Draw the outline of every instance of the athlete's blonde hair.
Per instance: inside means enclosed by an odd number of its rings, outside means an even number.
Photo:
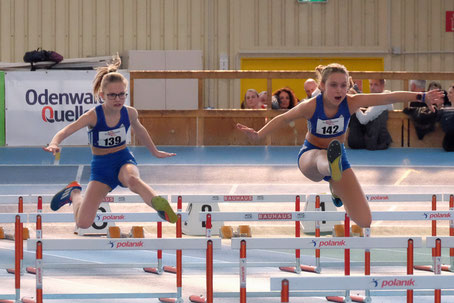
[[[121,74],[117,72],[121,64],[121,60],[118,53],[112,57],[111,63],[104,67],[97,67],[97,73],[93,81],[93,92],[95,99],[99,99],[99,93],[103,91],[107,84],[114,82],[123,82],[127,87],[128,83],[126,78]]]

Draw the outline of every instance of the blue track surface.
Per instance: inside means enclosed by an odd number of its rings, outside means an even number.
[[[169,152],[175,152],[177,156],[164,159],[154,158],[145,147],[135,147],[131,148],[139,164],[183,165],[296,165],[296,158],[300,147],[264,146],[250,146],[246,147],[232,146],[188,147],[178,146],[164,146],[159,148]],[[442,167],[454,166],[454,155],[441,149],[396,148],[379,151],[357,150],[347,150],[349,161],[354,166],[438,166]],[[40,148],[14,148],[2,147],[0,151],[0,164],[4,165],[19,164],[54,164],[54,157],[49,153],[45,152]],[[76,165],[81,164],[90,164],[91,154],[89,147],[64,147],[61,154],[60,164]]]

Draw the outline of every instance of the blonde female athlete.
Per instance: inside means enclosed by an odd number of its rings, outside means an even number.
[[[349,87],[349,77],[347,69],[341,65],[334,63],[324,67],[318,67],[319,75],[319,87],[322,93],[315,97],[302,102],[292,109],[276,117],[258,131],[237,123],[237,128],[246,134],[252,140],[259,140],[281,127],[298,118],[304,118],[308,120],[308,131],[303,145],[298,156],[298,166],[303,175],[313,181],[318,182],[324,180],[329,182],[334,204],[339,207],[343,204],[350,218],[362,227],[370,227],[371,221],[371,212],[361,187],[347,159],[344,145],[345,135],[351,114],[361,107],[419,100],[426,103],[430,109],[434,110],[433,104],[441,105],[443,98],[443,93],[438,90],[433,90],[426,93],[406,92],[397,92],[374,94],[362,94],[350,95],[346,93]]]
[[[55,211],[64,205],[72,202],[76,225],[81,228],[87,228],[92,225],[99,206],[109,192],[119,185],[128,188],[133,192],[139,194],[145,203],[155,209],[160,217],[172,223],[177,222],[177,217],[166,199],[159,197],[155,191],[140,178],[139,172],[136,161],[126,145],[126,136],[129,126],[133,129],[137,138],[155,157],[162,158],[174,156],[175,154],[158,150],[143,125],[139,122],[137,110],[124,104],[127,96],[128,81],[123,75],[117,72],[122,60],[117,55],[111,64],[106,67],[99,68],[93,83],[93,89],[95,98],[101,97],[103,103],[83,114],[79,119],[60,130],[53,138],[45,150],[54,154],[60,151],[60,143],[66,138],[82,128],[87,127],[93,156],[91,164],[91,176],[85,193],[82,197],[80,184],[76,181],[72,182],[54,196],[51,202],[51,209]]]

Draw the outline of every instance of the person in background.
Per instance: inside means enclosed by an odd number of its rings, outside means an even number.
[[[267,91],[261,91],[259,94],[259,99],[261,108],[266,109],[267,107],[267,101],[268,95]]]
[[[272,109],[291,109],[297,105],[298,101],[294,93],[290,88],[286,87],[274,91],[272,95],[274,97],[272,103]]]
[[[51,201],[51,210],[56,211],[64,205],[73,203],[73,209],[76,225],[80,228],[89,228],[94,221],[98,208],[109,192],[118,186],[127,187],[142,198],[145,203],[157,211],[158,215],[163,219],[173,223],[177,222],[177,216],[172,209],[167,200],[161,197],[146,183],[141,179],[135,158],[126,146],[127,133],[130,126],[133,130],[137,139],[148,148],[151,154],[158,158],[163,158],[175,156],[175,154],[158,150],[150,137],[148,132],[138,119],[138,113],[135,108],[125,105],[127,94],[128,81],[122,74],[117,71],[121,64],[121,60],[117,53],[112,63],[105,67],[99,67],[93,83],[93,94],[96,99],[100,98],[103,102],[85,113],[75,121],[58,131],[48,145],[42,149],[55,155],[60,151],[60,145],[63,140],[82,128],[87,128],[93,156],[91,167],[90,179],[84,195],[81,194],[82,187],[76,180],[70,183],[53,197]]]
[[[245,94],[244,98],[241,104],[241,109],[260,109],[262,108],[261,104],[257,90],[253,89],[248,89]]]
[[[426,80],[411,80],[410,79],[409,84],[410,91],[415,92],[424,92],[425,90],[426,84]]]
[[[387,128],[388,112],[390,110],[394,110],[392,104],[385,104],[387,105],[370,106],[364,110],[359,108],[351,118],[350,123],[350,127],[348,137],[348,144],[350,148],[355,149],[382,150],[388,148],[392,141],[391,136]],[[369,81],[370,93],[389,93],[389,91],[385,91],[385,79],[370,79]]]
[[[439,89],[444,91],[445,95],[444,102],[443,107],[452,106],[452,102],[449,99],[447,95],[448,94],[447,91],[443,90],[442,86],[441,83],[440,83],[436,81],[433,81],[429,83],[427,91],[434,89]]]
[[[306,80],[304,84],[304,89],[306,93],[307,97],[305,98],[308,99],[317,95],[321,92],[320,91],[318,88],[318,85],[316,81],[314,79],[310,78]]]

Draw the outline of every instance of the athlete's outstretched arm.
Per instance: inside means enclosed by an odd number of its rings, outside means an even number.
[[[303,102],[299,104],[295,107],[275,117],[258,131],[257,131],[242,124],[238,123],[236,127],[241,131],[245,133],[252,141],[256,141],[262,139],[276,130],[283,127],[292,121],[299,118],[303,118],[307,119],[310,118],[315,110],[315,98],[312,98]]]
[[[155,157],[160,158],[164,158],[173,156],[177,155],[174,153],[170,153],[158,150],[156,146],[152,140],[148,132],[145,128],[140,122],[138,118],[138,113],[136,109],[128,106],[128,111],[130,119],[130,123],[133,130],[140,143],[144,144],[147,148]]]
[[[365,107],[377,105],[384,105],[393,103],[404,102],[417,101],[419,96],[419,101],[423,102],[427,104],[430,110],[435,111],[434,105],[439,106],[443,105],[444,99],[443,100],[444,95],[443,91],[436,89],[438,90],[432,90],[428,92],[415,92],[399,91],[387,93],[371,94],[365,94],[349,95],[349,100],[350,110],[355,111],[361,107]]]
[[[43,147],[44,150],[50,152],[55,156],[61,150],[59,146],[62,141],[77,131],[85,127],[96,124],[96,116],[95,111],[91,110],[81,115],[77,120],[66,126],[55,134],[55,135],[47,147]]]

